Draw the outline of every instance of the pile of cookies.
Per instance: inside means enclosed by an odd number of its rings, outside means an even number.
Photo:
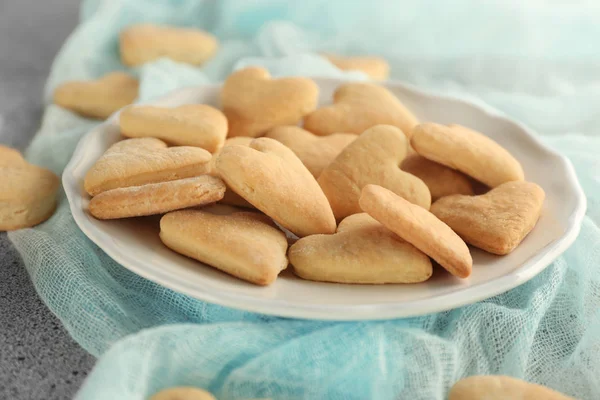
[[[251,67],[231,73],[222,87],[220,109],[199,103],[173,108],[129,106],[119,116],[120,131],[126,139],[112,145],[86,174],[84,185],[91,198],[88,211],[97,218],[109,219],[161,214],[160,239],[173,250],[252,283],[265,286],[275,281],[279,273],[290,264],[297,276],[310,280],[340,283],[371,284],[425,282],[432,274],[432,260],[458,278],[469,277],[473,264],[468,244],[500,256],[512,252],[535,225],[542,209],[544,191],[536,184],[524,181],[522,166],[509,152],[483,134],[463,126],[422,123],[386,88],[374,83],[345,83],[336,88],[331,105],[318,108],[319,88],[311,79],[300,77],[272,79],[263,68]],[[237,207],[225,213],[202,207],[216,202]]]

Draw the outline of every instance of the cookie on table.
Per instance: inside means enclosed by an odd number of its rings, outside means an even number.
[[[389,76],[390,67],[388,63],[384,58],[372,56],[353,56],[348,57],[331,54],[323,54],[321,55],[341,70],[352,71],[360,71],[364,73],[374,80],[386,80]]]
[[[216,161],[216,168],[219,175],[231,189],[282,226],[298,236],[304,236],[321,233],[333,233],[336,228],[335,218],[326,197],[313,176],[290,149],[273,139],[267,138],[259,138],[252,141],[249,147],[237,145],[224,147]]]
[[[512,252],[531,231],[535,226],[540,216],[545,196],[543,189],[534,183],[523,181],[516,181],[502,184],[482,195],[477,196],[455,195],[442,198],[432,205],[431,212],[453,229],[466,242],[493,254],[504,255]]]
[[[174,387],[166,389],[154,394],[149,400],[216,400],[216,398],[210,393],[204,390],[198,388],[192,387]]]
[[[429,190],[425,184],[419,178],[400,169],[399,165],[406,155],[408,150],[408,140],[401,130],[394,126],[388,125],[377,125],[367,130],[341,152],[323,171],[319,177],[318,182],[330,203],[337,221],[349,215],[361,212],[359,201],[362,188],[370,183],[382,186],[403,197],[409,201],[427,209],[429,208],[431,201]]]
[[[472,272],[472,258],[466,244],[451,228],[426,209],[411,203],[387,189],[376,185],[368,185],[363,188],[359,202],[362,209],[379,222],[403,239],[410,243],[437,262],[451,274],[460,278],[467,278]]]
[[[133,67],[165,57],[175,61],[195,65],[201,65],[213,57],[218,47],[218,41],[213,35],[198,29],[156,25],[144,23],[131,26],[122,31],[120,35],[120,53],[123,64]]]
[[[302,77],[293,77],[272,79],[268,71],[258,67],[249,67],[233,72],[226,80],[221,91],[221,102],[222,108],[229,122],[229,137],[241,136],[256,137],[264,135],[268,130],[276,126],[297,124],[303,117],[314,110],[317,105],[319,88],[311,79]]]
[[[95,217],[101,219],[114,219],[162,214],[171,211],[210,204],[222,199],[226,188],[225,184],[218,178],[208,175],[138,186],[132,186],[105,191],[92,198],[89,204],[89,211]]]
[[[295,153],[315,178],[318,178],[322,172],[340,153],[345,147],[355,140],[358,136],[354,134],[337,133],[323,137],[317,136],[297,126],[280,126],[269,130],[265,136],[276,140],[288,147]]]
[[[54,92],[53,99],[54,103],[62,107],[72,111],[85,117],[100,119],[106,119],[115,112],[124,107],[133,103],[138,95],[139,83],[137,79],[123,72],[112,72],[96,80],[86,81],[71,81],[60,84]]]
[[[317,135],[323,136],[341,132],[359,134],[376,125],[383,124],[396,126],[409,136],[414,126],[418,124],[416,116],[392,93],[384,87],[373,83],[347,83],[340,86],[334,93],[333,104],[320,108],[306,116],[303,128]]]
[[[113,189],[174,180],[202,175],[209,172],[211,156],[209,152],[201,148],[184,146],[167,148],[167,144],[157,138],[138,138],[124,140],[113,144],[96,162],[87,173],[84,179],[84,186],[87,193],[93,196],[105,191]]]
[[[269,218],[262,214],[250,212],[237,212],[227,215],[218,215],[200,210],[182,210],[168,213],[160,220],[160,238],[166,246],[179,253],[202,262],[236,277],[258,285],[268,285],[274,282],[280,272],[287,267],[288,261],[286,255],[288,244],[286,236]]]
[[[57,195],[60,184],[59,178],[50,171],[30,164],[25,161],[19,152],[13,149],[0,145],[0,231],[8,231],[31,227],[43,222],[52,216],[57,204]]]
[[[359,284],[413,283],[423,282],[432,276],[432,265],[428,256],[396,235],[366,213],[350,215],[340,223],[334,235],[313,235],[302,238],[290,247],[288,256],[296,274],[304,279],[327,282]]]
[[[423,123],[414,128],[411,139],[411,144],[417,153],[428,159],[462,172],[474,178],[492,188],[509,181],[524,181],[524,173],[521,165],[509,152],[494,141],[481,133],[459,125],[444,125],[433,123]]]
[[[119,124],[122,135],[131,138],[154,137],[162,140],[173,146],[191,146],[203,148],[211,153],[218,151],[223,146],[227,133],[228,125],[227,120],[221,111],[213,107],[202,104],[189,104],[174,108],[168,108],[152,106],[143,106],[139,105],[128,107],[122,111],[119,117]]]

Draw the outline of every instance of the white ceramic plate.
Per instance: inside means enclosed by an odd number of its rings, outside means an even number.
[[[534,133],[489,107],[453,98],[426,93],[404,84],[390,82],[385,85],[407,105],[422,120],[443,123],[459,123],[484,132],[511,152],[523,165],[527,179],[540,185],[547,192],[542,214],[537,226],[511,255],[500,257],[473,249],[474,270],[470,278],[462,280],[453,277],[444,271],[436,270],[432,278],[425,283],[409,285],[347,285],[311,282],[296,278],[288,267],[270,287],[258,287],[175,253],[165,247],[158,238],[158,217],[107,221],[96,220],[88,212],[89,197],[83,189],[83,179],[86,172],[111,144],[121,139],[118,127],[118,113],[83,137],[63,175],[63,182],[74,219],[84,233],[110,256],[125,267],[138,274],[161,285],[202,300],[230,307],[279,316],[314,319],[341,320],[369,320],[413,316],[446,310],[494,296],[524,283],[540,272],[565,250],[577,237],[586,207],[586,200],[570,162],[541,143]],[[170,107],[192,103],[218,104],[219,86],[201,86],[177,91],[151,104]],[[330,103],[333,91],[343,80],[315,78],[321,90],[321,104]]]

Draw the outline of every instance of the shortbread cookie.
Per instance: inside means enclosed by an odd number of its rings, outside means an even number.
[[[493,140],[480,133],[459,125],[452,125],[446,126],[433,123],[426,123],[417,126],[413,131],[411,142],[412,147],[421,155],[431,160],[460,171],[476,179],[492,188],[509,181],[520,181],[524,180],[523,170],[519,162],[507,151]]]
[[[123,72],[112,72],[95,81],[72,81],[64,83],[58,86],[54,93],[54,103],[62,107],[70,110],[83,116],[100,119],[105,119],[120,109],[134,102],[138,95],[138,91],[139,83],[137,79]]]
[[[233,206],[254,209],[254,206],[248,202],[243,198],[233,191],[231,188],[227,187],[227,188],[223,197],[219,202],[219,203]],[[223,147],[235,145],[249,146],[250,142],[255,138],[249,137],[238,136],[240,137],[235,137],[226,139]],[[220,149],[217,153],[213,154],[213,157],[211,161],[211,174],[215,176],[220,176],[216,170],[216,161],[220,152]]]
[[[91,199],[89,206],[90,213],[95,217],[101,219],[113,219],[161,214],[172,211],[197,206],[201,206],[213,203],[223,198],[226,188],[224,183],[219,178],[207,175],[158,183],[113,189],[101,193]]]
[[[84,180],[84,188],[90,195],[94,196],[104,191],[112,189],[181,179],[209,173],[211,154],[204,149],[193,147],[175,147],[167,148],[165,143],[158,139],[152,138],[140,138],[138,139],[130,139],[115,143],[98,160],[87,173]]]
[[[429,190],[425,184],[418,178],[401,170],[398,165],[406,155],[408,147],[407,138],[397,127],[386,125],[378,125],[367,130],[341,152],[331,164],[324,169],[318,181],[329,201],[337,221],[349,215],[362,212],[358,201],[363,187],[368,184],[376,184],[389,189],[395,193],[420,206],[429,209],[431,201]]]
[[[213,57],[218,47],[218,40],[212,35],[199,29],[152,25],[153,24],[140,24],[129,27],[120,33],[120,53],[123,64],[130,66],[137,66],[164,57],[179,62],[197,65],[201,65]]]
[[[14,230],[33,226],[45,221],[52,215],[56,207],[56,200],[58,189],[60,185],[59,178],[50,171],[27,163],[17,151],[0,145],[0,231]]]
[[[272,218],[281,225],[300,237],[320,233],[334,233],[336,226],[335,219],[327,199],[314,178],[293,152],[282,144],[270,138],[259,138],[251,142],[250,147],[236,145],[223,148],[216,162],[216,167],[220,177],[226,182],[228,186],[254,206]]]
[[[432,205],[431,212],[450,227],[469,244],[494,254],[503,255],[513,251],[535,226],[540,215],[545,195],[544,190],[532,182],[518,181],[504,183],[485,194],[477,196],[454,195],[442,198]]]
[[[23,165],[27,164],[27,163],[22,156],[20,152],[15,149],[1,145],[0,146],[0,167],[7,166],[12,166]]]
[[[390,91],[383,87],[372,83],[348,83],[341,86],[335,91],[333,99],[334,104],[320,108],[307,116],[304,121],[304,128],[317,135],[323,136],[341,132],[360,134],[367,129],[379,124],[393,125],[399,128],[408,136],[414,126],[418,124],[418,120]]]
[[[473,195],[473,189],[470,179],[459,171],[453,169],[425,158],[415,153],[406,157],[401,164],[401,169],[421,179],[428,186],[433,201],[445,196],[457,194]]]
[[[177,252],[205,263],[238,278],[260,285],[270,285],[282,270],[286,268],[288,263],[286,253],[288,244],[285,234],[275,226],[269,218],[261,214],[249,212],[238,212],[227,215],[217,215],[198,210],[183,210],[169,213],[162,217],[160,224],[160,237],[165,245]]]
[[[346,57],[330,54],[323,54],[324,57],[341,70],[360,71],[364,73],[374,80],[384,80],[388,78],[390,68],[388,62],[384,59],[380,57],[367,56],[357,57]]]
[[[171,388],[165,389],[153,395],[149,400],[216,400],[216,398],[210,393],[204,390],[198,388],[190,387],[175,387]]]
[[[221,94],[222,107],[229,122],[229,137],[240,136],[258,137],[263,135],[270,129],[276,126],[297,124],[302,118],[316,108],[318,99],[318,87],[311,79],[299,77],[272,79],[267,70],[257,67],[248,67],[231,74],[224,83]]]
[[[507,376],[473,376],[462,379],[456,383],[451,389],[448,396],[448,400],[518,400],[576,400],[572,398],[555,391],[549,388]]]
[[[399,283],[413,283],[426,281],[432,274],[432,265],[429,257],[390,231],[366,213],[351,215],[343,220],[334,235],[312,235],[301,239],[289,248],[288,256],[296,274],[302,278],[310,280],[341,283],[370,284]]]
[[[466,278],[471,274],[472,266],[472,259],[468,248],[464,241],[447,225],[427,210],[413,204],[398,196],[389,190],[376,185],[368,185],[363,188],[360,200],[360,205],[362,209],[393,232],[429,256],[452,274],[461,278]]]
[[[265,136],[276,140],[283,144],[292,150],[312,174],[315,178],[319,177],[324,168],[328,166],[339,154],[345,147],[358,137],[354,134],[337,133],[324,137],[317,136],[297,126],[280,126],[269,130]]]
[[[227,120],[222,112],[210,106],[201,104],[190,104],[174,108],[168,108],[149,106],[132,106],[125,109],[121,112],[119,122],[121,133],[125,136],[132,138],[145,137],[153,137],[163,140],[171,145],[180,146],[190,146],[201,147],[212,153],[216,152],[223,146],[227,133]]]

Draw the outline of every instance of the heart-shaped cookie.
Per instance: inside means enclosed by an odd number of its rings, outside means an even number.
[[[472,195],[473,191],[472,184],[468,177],[458,171],[427,159],[415,153],[407,156],[401,163],[401,169],[421,179],[428,186],[433,201],[445,196],[456,194]]]
[[[407,283],[423,282],[432,275],[432,265],[429,257],[390,231],[367,214],[362,213],[349,216],[342,221],[333,235],[312,235],[301,239],[289,248],[288,256],[296,274],[304,279],[329,282],[364,284]]]
[[[153,137],[163,140],[171,145],[180,146],[189,146],[202,147],[213,154],[223,146],[227,133],[227,120],[222,112],[210,106],[201,104],[190,104],[174,108],[167,108],[151,106],[129,106],[120,113],[119,122],[121,132],[124,136],[132,138],[147,137]]]
[[[53,213],[56,207],[56,198],[58,189],[60,185],[58,177],[50,171],[27,163],[17,151],[0,145],[0,231],[14,230],[34,226],[48,219]]]
[[[378,125],[367,130],[341,152],[332,163],[323,170],[318,181],[329,201],[337,221],[349,215],[362,212],[358,201],[363,187],[368,184],[376,184],[387,188],[411,202],[428,209],[431,201],[429,190],[425,184],[418,178],[401,170],[398,166],[406,155],[408,148],[408,142],[406,137],[398,127],[387,125]]]
[[[177,147],[167,148],[166,144],[159,139],[151,138],[140,138],[138,139],[128,139],[114,144],[101,156],[87,173],[84,180],[84,186],[89,195],[94,196],[104,191],[112,189],[181,179],[201,175],[209,172],[210,166],[211,154],[203,149],[195,147]]]
[[[217,215],[198,210],[183,210],[169,213],[162,217],[160,224],[160,237],[164,244],[176,252],[198,260],[238,278],[260,285],[267,285],[273,282],[281,271],[287,267],[286,253],[288,244],[285,234],[275,226],[269,218],[261,214],[249,212],[236,212],[229,215]]]
[[[544,190],[534,183],[522,181],[504,183],[485,194],[477,196],[454,195],[442,198],[432,205],[431,212],[450,227],[469,244],[494,254],[503,255],[512,252],[535,226],[540,215],[545,195]]]
[[[301,237],[321,233],[334,233],[336,226],[335,219],[328,201],[315,179],[293,152],[281,143],[269,138],[260,138],[252,141],[249,147],[236,145],[224,147],[216,161],[217,172],[229,187],[258,209],[262,211],[288,230]]]
[[[335,91],[332,105],[323,107],[309,114],[304,121],[304,128],[317,135],[322,136],[342,132],[360,134],[375,125],[382,124],[394,125],[399,128],[408,136],[414,126],[418,124],[418,120],[390,91],[383,87],[372,83],[349,83],[341,86]]]
[[[518,161],[506,150],[497,143],[483,134],[459,125],[452,125],[446,126],[433,123],[423,123],[414,128],[410,143],[417,153],[428,159],[460,171],[476,179],[492,188],[509,181],[522,181],[524,177],[523,169]]]
[[[364,73],[374,80],[384,80],[388,78],[390,68],[388,62],[384,59],[380,57],[367,56],[351,57],[346,57],[330,54],[323,54],[321,55],[341,70],[356,71],[360,71]]]
[[[229,122],[229,137],[240,136],[258,137],[263,135],[268,130],[279,125],[293,125],[298,123],[302,117],[315,110],[318,99],[318,87],[311,79],[299,77],[272,79],[266,69],[255,67],[249,67],[235,72],[228,77],[223,86],[221,94],[222,107]]]
[[[180,62],[196,65],[201,65],[214,56],[218,47],[218,42],[214,36],[204,31],[198,29],[169,26],[161,26],[150,24],[140,24],[129,27],[120,33],[120,53],[123,64],[130,66],[137,66],[164,57]]]
[[[252,205],[239,195],[228,187],[227,188],[223,197],[219,202],[219,203],[233,206],[254,209]],[[236,145],[248,146],[255,139],[251,137],[238,136],[240,137],[235,137],[226,139],[223,147],[231,146]],[[219,176],[219,175],[216,169],[216,161],[220,153],[220,149],[218,152],[214,153],[211,162],[211,174],[215,176]]]
[[[398,196],[389,190],[376,185],[366,185],[359,200],[361,208],[371,216],[400,237],[410,243],[436,261],[451,274],[461,278],[466,278],[472,273],[472,259],[468,248],[464,241],[447,225],[426,209],[415,205]]]
[[[272,129],[265,135],[282,143],[293,151],[313,175],[317,179],[325,167],[327,167],[339,154],[345,147],[357,138],[357,135],[353,134],[338,133],[323,137],[317,136],[297,126],[280,126]]]
[[[112,72],[95,81],[72,81],[61,84],[55,90],[53,99],[55,104],[84,116],[94,118],[105,119],[121,108],[134,102],[138,95],[138,91],[139,83],[137,79],[123,72]]]
[[[216,177],[205,175],[165,182],[120,188],[105,191],[93,197],[89,204],[90,213],[95,217],[101,219],[113,219],[162,214],[167,212],[186,208],[203,206],[217,201],[223,198],[226,187],[223,181]]]
[[[459,380],[451,389],[448,395],[448,400],[505,400],[509,399],[530,400],[576,400],[546,387],[511,377],[505,376],[481,376],[472,376]]]

